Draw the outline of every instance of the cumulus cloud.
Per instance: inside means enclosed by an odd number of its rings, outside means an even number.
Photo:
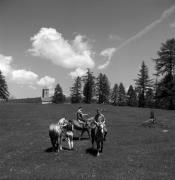
[[[30,84],[28,85],[34,84],[36,83],[38,79],[38,75],[35,73],[31,71],[28,71],[24,69],[19,69],[21,70],[13,70],[12,73],[12,80],[16,82],[18,84]]]
[[[106,48],[108,49],[103,49],[105,50],[101,51],[100,55],[105,57],[106,58],[107,58],[106,62],[103,64],[98,66],[98,69],[103,69],[107,67],[110,63],[111,59],[114,54],[116,50],[116,48]]]
[[[12,64],[13,59],[11,56],[7,56],[0,54],[0,70],[2,71],[3,75],[7,77],[7,80],[14,82],[17,84],[20,84],[21,86],[26,85],[31,88],[34,89],[36,89],[35,85],[37,85],[47,87],[51,87],[54,85],[55,81],[55,79],[51,77],[47,76],[44,77],[40,79],[39,78],[38,74],[34,73],[34,72],[23,69],[17,69],[13,68],[11,62]]]
[[[1,54],[0,55],[0,69],[4,76],[9,76],[12,70],[11,65],[10,65],[13,60],[11,56],[5,56]]]
[[[95,66],[95,62],[92,58],[93,53],[86,37],[81,35],[76,35],[76,37],[71,41],[66,40],[62,35],[62,34],[56,31],[56,29],[50,28],[41,28],[39,32],[31,38],[32,44],[32,48],[28,51],[32,53],[32,55],[41,57],[45,58],[49,60],[53,63],[57,65],[62,67],[71,69],[84,68],[92,68]]]
[[[78,67],[75,71],[71,72],[70,71],[70,76],[73,78],[75,78],[79,76],[80,77],[86,74],[87,70],[79,68]]]
[[[49,77],[50,76],[46,76],[42,78],[36,83],[39,85],[43,87],[53,88],[53,84],[55,83],[55,78]]]

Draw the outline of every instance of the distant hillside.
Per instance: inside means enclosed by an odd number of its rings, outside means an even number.
[[[9,99],[8,102],[15,103],[41,103],[41,97],[38,97],[34,98],[30,98],[16,99]]]

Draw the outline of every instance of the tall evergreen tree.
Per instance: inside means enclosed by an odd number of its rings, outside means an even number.
[[[79,77],[75,78],[75,81],[72,88],[71,89],[71,102],[74,103],[80,103],[82,99],[82,90],[81,77],[77,76]]]
[[[124,85],[121,83],[119,85],[118,98],[118,104],[119,106],[123,106],[126,105],[126,93]]]
[[[0,99],[4,99],[7,100],[9,96],[8,87],[6,82],[5,77],[1,72],[0,70]]]
[[[160,101],[164,101],[164,103],[166,102],[168,108],[171,109],[175,109],[175,38],[173,38],[168,40],[164,43],[162,43],[162,45],[159,51],[158,52],[158,58],[154,59],[152,60],[154,60],[156,64],[155,69],[156,67],[157,74],[161,76],[161,79],[159,83],[158,81],[158,88],[157,97]]]
[[[135,81],[136,87],[136,89],[138,93],[138,106],[140,107],[144,107],[145,105],[145,98],[146,92],[148,88],[152,87],[152,81],[149,77],[148,72],[148,68],[145,64],[143,60],[141,67],[141,68],[139,72],[138,77]]]
[[[112,90],[111,97],[111,103],[116,106],[118,103],[118,96],[119,90],[117,82],[115,85],[114,83],[114,86]]]
[[[52,102],[57,104],[58,103],[63,103],[65,101],[65,97],[63,93],[63,91],[60,85],[58,83],[55,88],[54,96],[53,97]]]
[[[98,98],[98,102],[99,104],[103,103],[107,103],[109,102],[110,88],[110,84],[108,79],[106,75],[101,73],[98,75],[96,86],[96,94]]]
[[[127,105],[130,106],[137,106],[137,95],[132,85],[130,85],[128,90],[127,93]]]
[[[145,103],[146,107],[150,107],[150,108],[154,107],[155,104],[154,99],[154,93],[152,88],[149,88],[146,92],[145,99]]]
[[[87,103],[91,103],[92,99],[94,95],[95,89],[95,76],[94,78],[92,71],[91,73],[90,69],[88,69],[87,74],[83,77],[84,85],[83,92],[84,98],[84,102]]]

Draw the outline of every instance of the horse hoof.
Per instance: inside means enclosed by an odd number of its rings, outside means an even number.
[[[98,151],[97,156],[97,157],[101,155],[100,154]]]

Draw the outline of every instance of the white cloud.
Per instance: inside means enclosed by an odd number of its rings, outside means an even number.
[[[53,86],[55,82],[55,78],[49,77],[50,76],[46,76],[42,78],[36,83],[39,85],[43,87],[53,88]]]
[[[122,48],[124,47],[133,41],[141,37],[147,33],[159,24],[165,19],[171,15],[171,14],[175,12],[175,5],[172,6],[168,9],[164,11],[163,12],[160,17],[160,18],[154,21],[150,24],[148,25],[135,35],[131,37],[127,40],[122,43],[122,44],[117,47],[117,51]]]
[[[26,85],[31,88],[35,90],[37,88],[36,85],[47,87],[52,87],[55,82],[55,79],[51,77],[47,76],[43,77],[44,78],[39,79],[39,75],[31,71],[30,71],[23,69],[14,69],[11,64],[11,63],[13,60],[14,59],[10,56],[5,56],[1,54],[0,55],[0,70],[2,71],[3,75],[7,77],[7,81],[8,80],[20,85],[21,86]]]
[[[113,55],[116,50],[116,48],[106,48],[108,49],[103,49],[105,50],[101,51],[100,55],[107,57],[109,59],[111,59]]]
[[[116,48],[106,48],[108,49],[103,49],[105,50],[101,51],[100,55],[106,57],[107,59],[105,63],[101,65],[98,66],[98,69],[103,69],[107,67],[110,63],[111,59],[114,54],[116,50]]]
[[[4,76],[9,76],[12,70],[11,65],[10,65],[13,60],[11,56],[5,56],[1,54],[0,55],[0,69]]]
[[[38,75],[31,71],[28,71],[24,69],[19,69],[21,70],[13,70],[12,75],[12,80],[16,82],[18,84],[29,84],[27,85],[35,84],[37,82],[38,76]]]
[[[110,64],[110,60],[108,60],[103,64],[98,66],[98,69],[102,70],[100,69],[104,69]]]
[[[77,35],[74,40],[70,41],[70,42],[63,37],[61,33],[57,32],[55,29],[51,28],[41,28],[39,32],[31,38],[32,44],[32,49],[28,50],[32,53],[32,55],[41,57],[45,58],[49,60],[53,63],[59,66],[66,68],[76,69],[77,68],[93,68],[95,65],[94,59],[93,61],[92,56],[93,53],[85,36]]]
[[[80,77],[86,74],[87,70],[79,68],[78,67],[75,71],[71,72],[70,71],[70,76],[73,78],[75,78],[79,76]]]

